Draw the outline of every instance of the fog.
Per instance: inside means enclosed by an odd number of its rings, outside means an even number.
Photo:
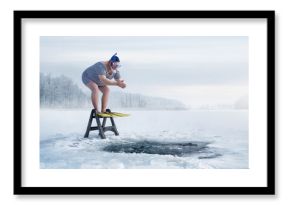
[[[118,90],[124,92],[130,92],[159,97],[164,97],[179,100],[191,107],[198,107],[208,104],[233,104],[242,97],[248,95],[248,37],[244,36],[222,36],[218,37],[204,36],[156,37],[152,36],[118,37],[49,37],[44,36],[40,38],[40,71],[44,73],[49,73],[53,76],[65,75],[73,79],[80,88],[88,92],[87,88],[81,83],[81,73],[89,66],[99,61],[103,61],[107,60],[117,51],[120,58],[122,66],[119,70],[122,77],[127,83],[127,87],[124,91],[116,87],[111,90]]]

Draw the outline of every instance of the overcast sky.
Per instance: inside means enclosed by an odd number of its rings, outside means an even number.
[[[54,76],[58,76],[62,74],[72,78],[82,89],[87,90],[81,81],[81,74],[87,67],[99,61],[107,60],[116,52],[118,53],[122,66],[119,70],[122,77],[127,83],[127,88],[123,90],[116,87],[110,90],[119,90],[123,92],[129,92],[138,93],[146,95],[155,96],[177,99],[194,108],[204,104],[234,103],[239,98],[248,94],[248,37],[244,36],[222,37],[212,37],[208,36],[198,37],[191,36],[165,37],[161,36],[118,37],[90,37],[86,36],[78,37],[40,37],[40,71],[44,73],[50,73]]]

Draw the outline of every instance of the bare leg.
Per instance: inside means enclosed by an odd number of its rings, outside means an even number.
[[[96,112],[100,112],[98,110],[98,97],[99,89],[97,84],[93,82],[90,82],[85,86],[89,87],[92,92],[91,93],[91,97],[92,103]]]
[[[99,87],[99,91],[100,89],[103,94],[102,97],[102,107],[101,112],[106,112],[106,109],[108,105],[109,97],[109,93],[110,91],[108,86],[101,86],[103,87]]]

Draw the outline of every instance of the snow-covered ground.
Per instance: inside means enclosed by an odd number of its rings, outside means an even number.
[[[42,109],[40,112],[40,168],[78,169],[82,168],[87,169],[112,169],[119,168],[150,169],[154,168],[181,169],[217,168],[218,169],[248,169],[248,111],[235,110],[223,111],[192,110],[178,111],[136,111],[116,110],[120,112],[130,113],[130,117],[114,118],[120,135],[116,136],[110,131],[106,132],[107,139],[102,140],[98,135],[98,131],[91,131],[89,138],[83,138],[89,118],[90,110],[62,110]],[[109,119],[106,125],[110,125]]]

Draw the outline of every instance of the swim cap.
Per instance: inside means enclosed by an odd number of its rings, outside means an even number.
[[[111,62],[120,62],[120,60],[118,56],[117,57],[117,53],[115,53],[110,59]]]

